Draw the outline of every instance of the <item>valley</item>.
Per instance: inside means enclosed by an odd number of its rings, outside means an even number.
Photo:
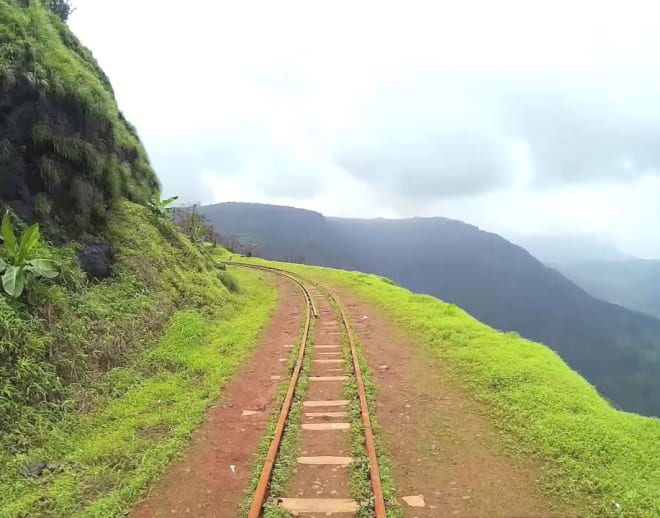
[[[376,29],[386,11],[331,5],[319,16],[316,4],[261,6],[260,14],[242,4],[204,1],[189,5],[53,0],[0,0],[0,518],[226,518],[355,517],[359,518],[516,517],[660,518],[660,269],[657,261],[636,259],[588,234],[549,237],[538,230],[564,227],[578,213],[582,226],[625,235],[635,250],[655,250],[644,238],[655,229],[634,223],[636,217],[654,221],[653,143],[622,136],[654,134],[652,126],[634,132],[625,116],[613,134],[626,155],[622,161],[598,116],[585,129],[551,98],[520,95],[499,80],[465,77],[453,98],[450,79],[401,69],[390,74],[384,57],[423,62],[432,55],[404,49],[422,29],[397,37],[401,15],[379,41]],[[452,214],[518,235],[532,229],[525,247],[464,221],[444,217],[340,218],[282,205],[230,202],[200,205],[198,195],[207,199],[291,200],[349,215]],[[588,191],[586,156],[609,177]],[[347,20],[373,45],[365,55],[345,30]],[[429,35],[440,36],[445,14],[432,13]],[[478,95],[478,85],[499,85],[488,95]],[[355,60],[332,81],[332,68]],[[451,45],[423,44],[424,51],[455,47]],[[383,90],[378,83],[391,75],[396,81]],[[544,132],[522,116],[527,109]],[[612,180],[617,174],[630,183],[624,188]],[[598,195],[608,210],[600,221]],[[405,96],[414,77],[424,79]],[[580,101],[576,113],[595,105]],[[536,105],[553,108],[546,118]]]
[[[415,292],[428,294],[458,305],[473,316],[499,330],[519,333],[523,337],[548,345],[619,408],[648,415],[660,415],[660,380],[655,374],[660,368],[660,321],[652,316],[631,310],[595,297],[554,269],[546,266],[520,247],[500,237],[459,221],[442,218],[417,218],[402,220],[359,220],[324,217],[320,214],[295,208],[234,203],[200,207],[200,212],[226,233],[237,237],[253,247],[255,255],[271,259],[297,262],[379,274]]]

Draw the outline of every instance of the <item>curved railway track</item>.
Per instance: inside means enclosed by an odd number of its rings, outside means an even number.
[[[356,384],[368,463],[372,493],[373,515],[377,518],[386,518],[386,512],[376,452],[367,403],[367,399],[351,327],[341,303],[333,293],[317,285],[310,289],[309,282],[283,269],[243,263],[231,263],[232,265],[265,271],[285,277],[298,285],[304,295],[307,307],[305,321],[297,359],[277,423],[272,441],[268,450],[248,515],[249,518],[260,518],[269,496],[269,486],[302,369],[308,345],[312,319],[318,319],[321,336],[341,335],[342,331],[326,331],[338,322],[346,335],[351,359],[349,369],[340,369],[353,376]],[[350,498],[322,498],[314,496],[299,499],[299,494],[307,495],[303,486],[294,496],[278,499],[279,505],[294,513],[314,513],[346,516],[354,514],[361,507],[358,502]],[[332,418],[345,416],[347,412],[315,412],[324,409],[334,410],[348,405],[351,401],[321,399],[304,403],[305,407],[313,407],[314,412],[304,414],[311,418],[322,417],[325,421],[302,424],[303,429],[320,434],[337,434],[349,427],[349,423],[333,422]],[[334,455],[328,455],[335,452],[324,451],[322,456],[298,458],[299,463],[330,468],[325,472],[335,479],[340,476],[337,466],[345,466],[354,460],[341,455],[343,448]],[[318,394],[336,394],[346,380],[347,376],[314,375],[319,373],[311,372],[310,380],[322,387]],[[327,359],[342,353],[317,351],[343,347],[337,345],[316,345],[313,352],[318,359],[313,359],[312,370],[344,362],[340,359]],[[342,442],[336,435],[321,439],[321,443],[331,448]],[[312,293],[318,293],[325,310],[319,312]],[[299,476],[304,486],[305,475]],[[312,485],[315,490],[321,487]]]

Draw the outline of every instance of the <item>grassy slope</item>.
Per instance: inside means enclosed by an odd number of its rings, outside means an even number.
[[[0,298],[0,354],[14,347],[13,364],[5,365],[4,391],[0,394],[0,413],[6,425],[0,433],[0,517],[118,516],[133,504],[176,454],[182,451],[191,432],[199,425],[209,405],[255,344],[274,307],[277,291],[258,274],[240,271],[233,273],[241,292],[232,294],[220,281],[219,276],[226,276],[177,233],[161,232],[147,221],[144,209],[126,202],[118,206],[112,215],[108,238],[114,243],[117,261],[115,278],[92,286],[82,282],[69,249],[45,249],[48,254],[71,258],[64,278],[49,286],[34,287],[36,310]],[[21,474],[22,464],[35,461],[63,463],[63,471],[34,479]],[[27,389],[22,382],[26,365],[38,368]],[[18,396],[40,384],[47,390],[28,400]],[[17,322],[21,330],[10,333]]]
[[[585,380],[572,370],[548,347],[522,339],[514,333],[501,333],[479,322],[457,307],[425,295],[416,295],[393,284],[388,280],[374,275],[287,264],[283,267],[320,281],[348,287],[359,296],[376,304],[399,326],[417,340],[420,352],[442,360],[451,376],[475,398],[487,404],[493,421],[501,433],[503,446],[510,452],[535,458],[544,465],[544,483],[549,494],[571,503],[584,503],[594,516],[660,517],[660,420],[614,410]]]

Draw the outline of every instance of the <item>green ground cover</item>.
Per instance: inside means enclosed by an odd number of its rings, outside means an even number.
[[[233,373],[258,343],[259,335],[275,307],[277,292],[267,276],[251,271],[224,272],[215,268],[213,260],[170,228],[159,229],[150,224],[145,209],[127,202],[118,205],[111,217],[107,236],[116,246],[115,276],[95,285],[85,282],[72,258],[73,250],[45,246],[44,254],[63,258],[67,275],[32,290],[33,303],[0,297],[0,353],[2,357],[0,463],[0,517],[67,517],[72,516],[117,517],[130,508],[177,454],[183,451],[190,436]],[[35,478],[23,474],[24,465],[34,462],[58,463],[56,470]]]

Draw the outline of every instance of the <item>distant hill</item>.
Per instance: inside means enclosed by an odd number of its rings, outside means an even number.
[[[547,264],[557,264],[590,261],[622,261],[635,259],[626,254],[610,243],[599,240],[593,236],[585,235],[536,235],[514,238],[513,241],[523,247],[540,260]]]
[[[255,245],[255,254],[265,258],[357,270],[386,276],[414,291],[429,294],[458,305],[479,319],[498,329],[517,332],[523,336],[547,344],[559,353],[565,361],[588,379],[607,397],[624,409],[650,415],[660,415],[660,320],[595,298],[554,269],[548,268],[522,248],[498,236],[461,222],[443,218],[418,218],[399,220],[370,220],[327,218],[318,213],[292,208],[253,204],[228,203],[201,207],[200,211],[220,229]]]
[[[660,261],[654,260],[631,260],[627,261],[594,261],[560,264],[556,266],[564,275],[596,297],[639,311],[660,317]]]

